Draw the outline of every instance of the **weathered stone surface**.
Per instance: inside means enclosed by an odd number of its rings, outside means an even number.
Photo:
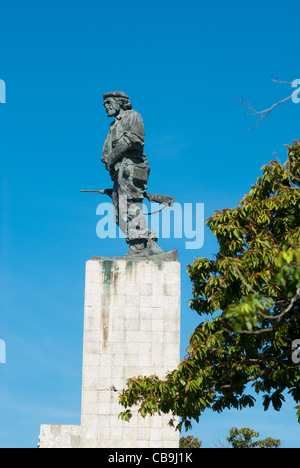
[[[169,371],[174,369],[179,361],[180,337],[180,264],[176,261],[132,261],[125,258],[109,258],[93,257],[86,265],[83,359],[81,426],[59,426],[41,425],[40,447],[70,447],[145,448],[149,447],[174,448],[178,447],[178,433],[168,425],[169,416],[155,416],[144,418],[136,414],[128,423],[117,419],[122,409],[118,402],[119,394],[130,376],[158,374],[161,378]]]

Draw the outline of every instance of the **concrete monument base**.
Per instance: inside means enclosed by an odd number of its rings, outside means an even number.
[[[175,254],[168,260],[150,259],[132,260],[125,258],[94,257],[86,263],[82,391],[81,425],[41,425],[39,448],[179,448],[179,433],[167,424],[171,416],[159,415],[143,418],[134,409],[132,418],[129,423],[118,419],[118,414],[125,409],[118,403],[119,395],[124,387],[128,378],[141,375],[148,376],[155,373],[162,378],[177,366],[180,356],[180,265]]]

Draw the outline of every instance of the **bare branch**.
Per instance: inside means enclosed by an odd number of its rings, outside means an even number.
[[[274,75],[270,75],[274,77],[273,78],[271,81],[282,84],[287,84],[292,85],[293,83],[294,82],[289,82],[281,80],[277,77]]]
[[[253,331],[247,330],[241,330],[237,332],[234,332],[234,329],[231,330],[226,328],[223,328],[223,330],[229,333],[247,334],[252,335],[257,335],[268,332],[274,331],[274,328],[272,327],[270,327],[268,328],[256,330],[251,330]]]
[[[282,318],[285,315],[290,312],[290,311],[300,295],[300,289],[297,289],[296,293],[291,300],[289,306],[279,314],[275,315],[266,315],[259,311],[256,313],[266,319],[271,320]]]
[[[278,156],[277,152],[275,150],[273,153],[273,157],[274,155],[279,165],[280,164],[283,168],[283,165],[281,161]]]
[[[285,98],[275,103],[271,106],[268,108],[261,111],[258,111],[251,106],[250,107],[249,101],[245,102],[243,98],[239,98],[240,102],[250,111],[245,115],[256,115],[260,117],[258,121],[255,125],[254,127],[250,128],[250,130],[252,130],[256,128],[263,120],[267,118],[272,111],[278,106],[291,99],[297,94],[299,93],[299,89],[298,88],[294,90],[292,94]],[[293,84],[292,82],[288,82],[281,80],[276,77],[274,77],[273,82],[292,85]]]

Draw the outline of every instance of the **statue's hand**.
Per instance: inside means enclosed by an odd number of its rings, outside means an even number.
[[[105,161],[105,164],[106,170],[110,171],[112,168],[113,164],[111,156],[108,156]]]

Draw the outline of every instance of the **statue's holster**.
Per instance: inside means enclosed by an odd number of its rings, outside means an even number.
[[[147,163],[143,162],[137,163],[128,158],[124,157],[121,162],[120,162],[115,165],[115,169],[118,173],[118,181],[121,186],[124,180],[130,182],[134,185],[142,188],[142,187],[146,185],[149,177],[150,169]]]

